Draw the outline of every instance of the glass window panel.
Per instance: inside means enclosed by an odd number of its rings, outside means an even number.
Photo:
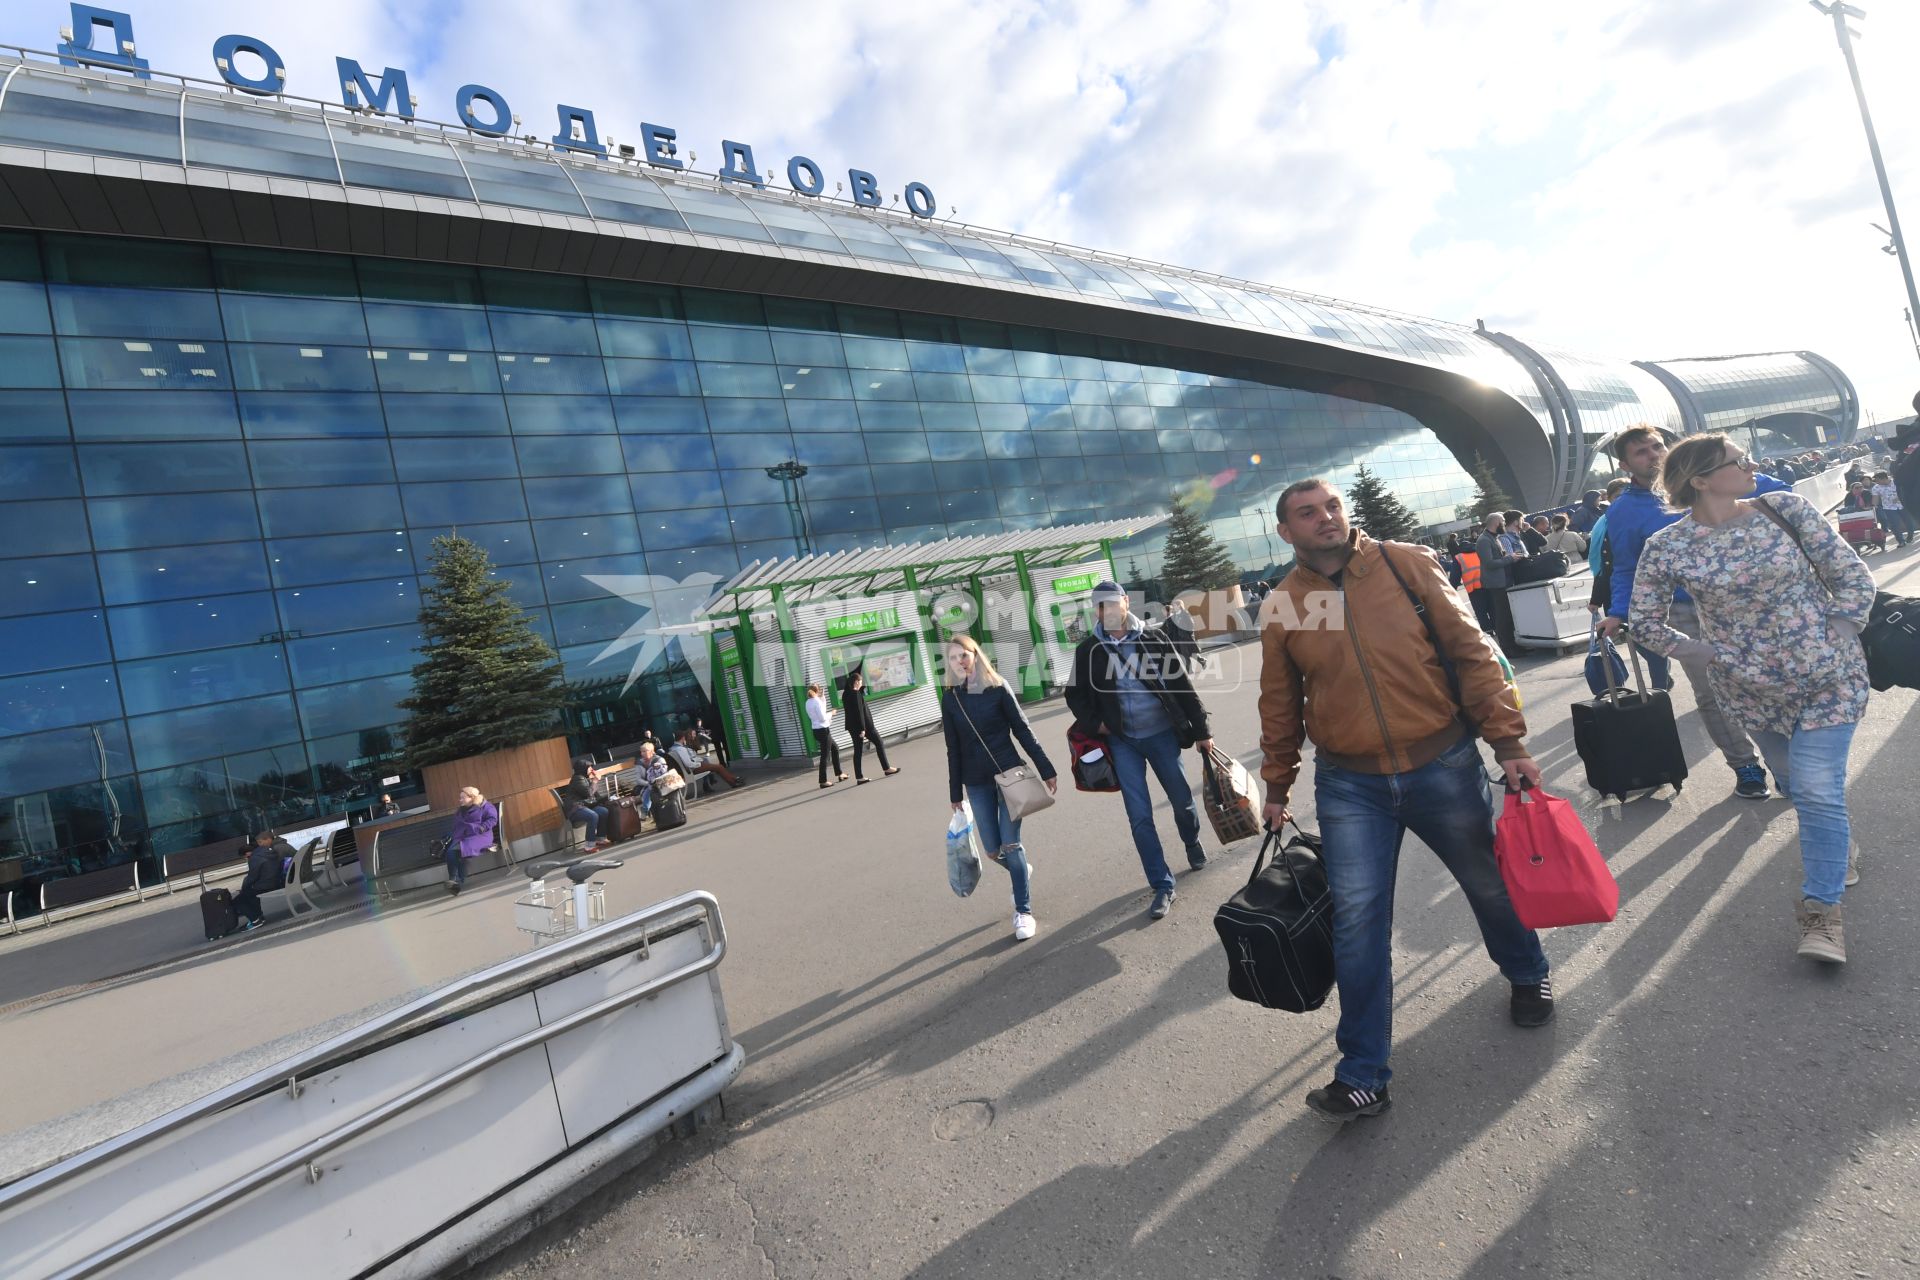
[[[809,522],[812,528],[822,533],[853,532],[876,530],[881,526],[877,505],[874,499],[845,499],[807,503]]]
[[[509,308],[517,311],[561,314],[586,313],[590,310],[589,292],[584,278],[569,275],[482,267],[480,273],[483,290],[487,304],[494,309]]]
[[[512,479],[402,484],[402,496],[409,526],[461,524],[526,519],[527,513],[519,481]]]
[[[479,525],[463,524],[456,526],[414,526],[410,531],[414,543],[416,565],[422,574],[430,573],[433,543],[437,538],[455,533],[481,546],[495,565],[517,564],[533,561],[536,555],[529,523],[519,521]]]
[[[281,297],[255,294],[223,293],[219,299],[228,339],[274,343],[367,345],[367,331],[359,302],[323,298]]]
[[[64,556],[0,560],[0,616],[40,613],[93,606],[100,603],[99,586],[90,556]]]
[[[0,778],[6,779],[5,793],[10,796],[28,795],[77,782],[131,772],[132,762],[123,724],[116,719],[93,729],[54,731],[31,737],[12,737],[0,747]],[[0,693],[0,736],[19,731],[6,723],[4,693]],[[103,771],[101,755],[107,756]]]
[[[845,433],[857,436],[862,428],[857,406],[849,400],[789,400],[785,407],[791,429],[797,433]]]
[[[508,394],[540,394],[605,395],[609,388],[601,359],[595,356],[533,355],[521,353],[503,353],[497,357],[502,384]]]
[[[50,442],[63,441],[71,437],[65,399],[58,391],[0,391],[0,440],[27,442],[33,441]]]
[[[527,476],[616,474],[624,470],[620,442],[616,437],[578,438],[567,436],[522,438],[514,442],[519,458],[520,474]]]
[[[177,496],[167,495],[92,499],[87,503],[95,545],[104,551],[195,542],[217,542],[256,538],[261,534],[252,493],[207,493]]]
[[[501,150],[484,146],[462,146],[462,157],[478,198],[482,202],[586,217],[587,211],[574,187],[552,159],[530,149]]]
[[[295,694],[308,738],[323,737],[392,723],[406,718],[398,703],[412,694],[411,674],[394,674],[320,688],[304,689]]]
[[[648,434],[667,434],[689,432],[704,434],[708,429],[704,402],[697,398],[616,396],[613,401],[618,429],[623,433]]]
[[[556,637],[561,646],[607,641],[619,636],[637,620],[635,606],[624,599],[603,594],[598,597],[553,606],[551,611]]]
[[[157,389],[206,390],[231,386],[224,344],[204,341],[61,338],[60,355],[66,382],[70,387],[94,389],[150,390]]]
[[[80,484],[72,447],[68,445],[46,445],[42,446],[0,446],[0,499],[33,499],[76,497],[80,495]]]
[[[920,373],[913,376],[913,382],[916,398],[925,401],[971,402],[974,398],[971,380],[963,374],[936,374]]]
[[[131,83],[118,78],[82,78],[24,67],[12,79],[0,119],[0,141],[20,147],[181,164],[178,120],[181,93],[161,86]]]
[[[122,714],[120,698],[112,667],[98,666],[0,680],[0,736],[15,736],[103,720],[117,720]]]
[[[453,436],[506,435],[510,430],[505,400],[497,395],[426,394],[388,394],[381,397],[387,429],[394,436]]]
[[[684,319],[680,292],[672,286],[625,281],[614,281],[595,278],[587,281],[592,308],[603,315],[677,321]]]
[[[735,506],[728,509],[728,519],[732,541],[739,542],[788,536],[794,533],[794,516],[791,508],[784,503]]]
[[[262,592],[236,595],[195,597],[158,603],[110,608],[107,613],[115,652],[121,661],[257,641],[280,630],[271,596]]]
[[[142,769],[164,768],[199,759],[257,750],[264,747],[298,742],[301,736],[290,695],[279,695],[184,709],[128,720],[128,729],[136,761]]]
[[[785,401],[740,398],[710,401],[707,407],[709,427],[713,433],[787,433],[789,426]]]
[[[435,264],[409,260],[356,258],[356,265],[363,294],[367,299],[477,306],[481,303],[481,289],[476,268],[451,264]],[[370,329],[375,323],[375,306],[369,303],[367,312]]]
[[[986,457],[984,441],[980,432],[931,432],[926,436],[931,455],[934,461],[945,461],[982,458]]]
[[[881,463],[925,461],[931,456],[925,434],[918,432],[898,432],[872,435],[866,438],[866,451],[872,462]]]
[[[714,452],[722,469],[772,466],[792,458],[794,454],[792,437],[783,432],[777,433],[742,434],[716,437],[713,443]]]
[[[844,368],[847,363],[840,335],[829,333],[776,331],[769,336],[774,357],[780,364],[809,367]]]
[[[1009,458],[1032,457],[1036,455],[1035,438],[1030,432],[1007,431],[984,433],[985,455],[991,458]]]
[[[364,306],[365,321],[370,341],[375,346],[486,351],[492,347],[491,329],[486,312],[472,307],[440,307],[369,301]]]
[[[511,398],[507,403],[512,426],[516,435],[564,435],[613,434],[616,426],[611,403],[605,396],[522,395]]]
[[[647,516],[642,522],[642,539],[649,551],[730,541],[726,510],[722,507],[694,510],[684,510]]]
[[[632,506],[627,478],[619,474],[594,476],[572,475],[553,478],[527,478],[522,482],[530,515],[537,519],[576,514],[611,514],[630,511]]]
[[[867,460],[862,437],[854,432],[816,434],[795,438],[796,459],[809,464],[861,464]]]
[[[334,123],[331,131],[345,181],[350,185],[413,193],[463,201],[474,200],[472,189],[443,135],[420,130],[385,130],[355,118]]]
[[[1030,436],[1035,442],[1038,455],[1042,457],[1077,457],[1080,453],[1079,443],[1075,435],[1069,432],[1057,432]]]
[[[741,199],[727,192],[698,190],[676,185],[663,189],[685,220],[689,230],[696,233],[766,242],[772,238]]]
[[[271,585],[262,547],[259,542],[238,542],[166,549],[102,553],[97,557],[98,573],[107,604],[116,605],[141,603],[240,591],[264,590]]]
[[[762,330],[737,327],[725,327],[694,324],[687,327],[696,358],[702,361],[772,363],[774,358],[769,335]]]
[[[875,432],[892,431],[912,431],[921,429],[923,425],[920,406],[914,402],[869,401],[858,403],[858,417],[863,430]]]
[[[788,365],[778,368],[782,391],[788,398],[849,400],[853,394],[847,371],[838,368]]]
[[[822,219],[810,211],[768,201],[755,203],[753,212],[776,243],[845,256],[848,250]]]
[[[258,441],[248,446],[255,486],[262,488],[300,487],[318,485],[348,485],[390,481],[395,476],[386,440]]]
[[[790,494],[781,482],[766,475],[763,469],[731,470],[721,473],[721,485],[727,504],[734,506],[788,501]]]
[[[373,364],[365,347],[339,347],[235,344],[230,348],[235,386],[241,389],[259,391],[369,391],[375,388]]]
[[[701,393],[694,363],[678,360],[608,359],[603,362],[612,391],[618,395],[675,396],[696,396]]]
[[[312,778],[306,752],[297,741],[272,749],[251,751],[142,773],[138,784],[152,822],[152,844],[157,851],[170,851],[226,839],[243,845],[261,819],[281,825],[297,825],[317,814],[311,788]]]
[[[86,514],[82,503],[76,500],[0,502],[0,545],[9,555],[20,556],[83,552],[89,549]]]
[[[118,671],[128,715],[139,715],[283,692],[289,688],[287,661],[280,643],[269,643],[173,656],[121,664]]]
[[[601,354],[593,316],[585,314],[564,314],[510,311],[494,308],[488,314],[496,351],[587,355],[596,357]]]
[[[97,608],[83,611],[41,614],[0,620],[0,676],[106,662],[111,659],[102,611]]]
[[[373,486],[341,486],[318,489],[282,490],[257,496],[262,523],[268,536],[288,536],[401,528],[405,523],[399,492],[394,485]]]
[[[213,281],[210,260],[205,246],[173,242],[80,235],[47,234],[42,237],[47,279],[51,284],[89,286],[141,286],[158,289],[211,289]]]
[[[285,645],[295,685],[301,688],[410,672],[423,639],[416,625],[400,626],[294,640]]]
[[[713,444],[707,436],[622,437],[621,442],[626,470],[640,472],[665,472],[692,469],[712,470],[717,466]]]
[[[24,337],[0,336],[0,388],[55,388],[62,384],[59,363],[52,338]]]
[[[218,339],[223,333],[216,297],[210,292],[186,292],[155,288],[126,288],[55,284],[48,286],[56,332],[69,335],[161,339]]]
[[[570,558],[563,563],[540,566],[540,574],[547,600],[556,604],[568,601],[598,599],[607,596],[607,588],[590,581],[590,576],[637,576],[646,573],[644,557],[638,554],[630,553],[623,556]]]
[[[483,437],[469,440],[394,439],[390,443],[395,470],[402,481],[438,481],[464,479],[510,478],[519,474],[513,441],[508,438]]]
[[[694,323],[764,328],[767,323],[761,296],[756,294],[704,289],[682,289],[680,293],[686,319]],[[720,195],[716,198],[732,204],[736,199],[730,195]]]
[[[850,254],[869,259],[902,263],[913,263],[913,256],[882,227],[861,216],[823,208],[817,215],[826,226],[832,229]]]
[[[279,107],[256,105],[238,96],[220,98],[190,92],[186,108],[186,155],[188,164],[338,184],[339,176],[325,127],[318,118]]]
[[[641,551],[641,542],[634,516],[623,514],[537,521],[533,522],[534,539],[543,560],[563,560],[570,556],[600,556]]]
[[[684,220],[657,185],[643,175],[631,171],[615,174],[584,166],[568,164],[568,168],[596,218],[681,231],[688,230]]]
[[[409,537],[403,532],[385,531],[270,541],[266,546],[275,586],[289,587],[384,577],[405,576],[413,571],[413,557]]]
[[[359,287],[351,258],[335,255],[236,246],[216,245],[211,248],[215,282],[222,291],[304,297],[346,299],[357,316]]]
[[[925,462],[907,464],[875,465],[870,468],[875,491],[880,494],[902,494],[932,492],[939,487],[933,467]]]
[[[781,395],[779,379],[775,370],[768,365],[750,364],[726,364],[701,361],[697,363],[702,393],[709,397],[748,397],[771,398]]]
[[[374,394],[350,393],[322,394],[270,392],[240,392],[237,397],[240,422],[247,436],[254,438],[385,436],[386,430],[380,399]]]
[[[415,578],[410,575],[403,578],[370,580],[341,584],[305,587],[280,591],[277,598],[287,631],[293,638],[417,622],[420,605]]]
[[[215,443],[145,444],[85,444],[78,446],[81,468],[89,495],[186,492],[250,488],[246,451],[240,443]]]
[[[814,499],[870,496],[873,492],[872,477],[866,465],[853,466],[814,466],[805,480],[807,497]]]
[[[731,545],[699,546],[649,552],[645,557],[648,571],[657,576],[682,581],[697,573],[708,573],[725,580],[737,573],[741,566],[738,554]]]
[[[501,391],[493,356],[491,352],[426,350],[376,347],[373,352],[373,362],[381,391],[389,392],[483,393]]]
[[[618,319],[600,316],[596,323],[601,348],[606,356],[690,360],[692,356],[692,344],[684,325],[670,322],[633,319]]]
[[[67,391],[67,407],[73,416],[73,434],[82,439],[236,439],[240,434],[240,414],[230,391]]]
[[[657,474],[629,475],[628,480],[634,511],[641,512],[720,505],[724,499],[719,474],[713,471],[682,471],[669,476]]]

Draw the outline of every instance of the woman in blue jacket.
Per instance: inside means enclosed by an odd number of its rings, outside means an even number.
[[[474,787],[466,787],[460,792],[445,850],[448,877],[448,894],[457,896],[464,886],[466,879],[465,860],[480,856],[498,843],[499,810]]]
[[[993,777],[1022,763],[1014,739],[1026,752],[1051,793],[1057,793],[1057,773],[1034,736],[1023,711],[974,638],[961,633],[949,639],[945,652],[946,690],[940,703],[948,760],[950,802],[955,813],[969,802],[983,849],[1010,874],[1014,907],[1013,934],[1018,942],[1032,938],[1036,931],[1029,893],[1029,870],[1021,840],[1021,822],[1008,814]]]

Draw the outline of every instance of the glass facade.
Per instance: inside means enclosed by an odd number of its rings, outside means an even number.
[[[1838,432],[1850,434],[1857,423],[1858,411],[1851,387],[1839,382],[1825,362],[1792,352],[1763,355],[1660,361],[1658,367],[1681,383],[1699,415],[1701,432],[1729,432],[1744,427],[1757,417],[1789,412],[1816,414],[1830,419]],[[1793,447],[1812,447],[1818,441],[1804,441]]]
[[[394,771],[431,539],[453,527],[487,546],[502,579],[564,661],[575,697],[569,726],[581,743],[626,741],[701,697],[673,648],[622,698],[628,655],[594,663],[609,643],[649,613],[670,621],[699,602],[671,589],[700,575],[723,579],[754,559],[1080,522],[1162,510],[1175,491],[1197,497],[1240,564],[1258,572],[1286,558],[1271,530],[1272,498],[1288,480],[1317,471],[1343,481],[1366,462],[1428,521],[1446,521],[1472,487],[1448,449],[1407,413],[1314,387],[1278,368],[1208,367],[1195,355],[1059,332],[775,298],[469,268],[221,247],[0,233],[0,698],[0,860],[16,883],[235,836],[261,818],[282,824],[365,802]],[[1149,589],[1158,568],[1158,535],[1117,549],[1124,573]],[[661,590],[630,601],[589,582],[589,575],[649,575]],[[765,470],[791,458],[809,469],[792,491]]]

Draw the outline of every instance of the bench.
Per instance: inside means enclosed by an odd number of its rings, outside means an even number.
[[[299,916],[303,905],[308,911],[317,913],[318,908],[310,891],[323,891],[315,879],[316,862],[324,864],[324,851],[331,835],[311,839],[296,854],[285,884],[281,888],[261,893],[260,900],[262,915],[284,906],[289,916]]]
[[[142,892],[137,861],[75,876],[63,877],[42,882],[39,887],[38,901],[43,925],[49,927],[56,919],[77,915],[130,900],[139,901]],[[10,926],[14,926],[10,894],[8,916]]]
[[[411,823],[373,827],[371,840],[360,845],[363,882],[370,896],[379,899],[445,882],[444,844],[454,811],[433,813]],[[512,865],[511,853],[502,835],[505,823],[504,802],[493,801],[499,814],[493,849],[467,862],[469,876]]]
[[[236,837],[214,843],[161,854],[161,879],[167,893],[173,893],[177,883],[192,879],[196,881],[199,889],[204,890],[212,872],[212,879],[241,874],[246,870],[246,854]]]

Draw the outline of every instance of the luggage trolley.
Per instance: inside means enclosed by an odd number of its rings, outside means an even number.
[[[536,948],[565,935],[590,930],[606,921],[605,884],[592,878],[598,873],[622,867],[623,860],[587,858],[570,862],[551,861],[536,863],[524,869],[531,882],[528,893],[514,902],[515,927],[532,935]],[[560,873],[571,884],[549,884]]]

